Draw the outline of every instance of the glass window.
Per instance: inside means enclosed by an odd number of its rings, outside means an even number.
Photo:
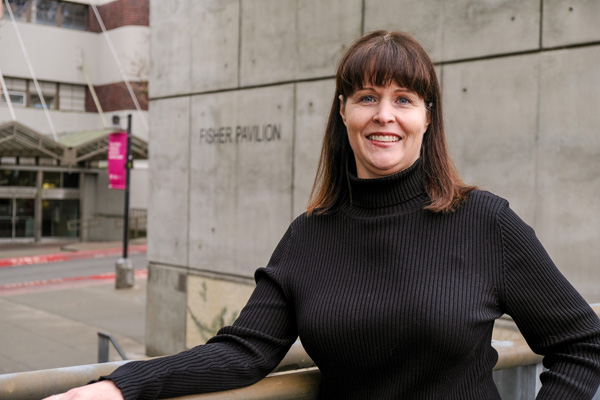
[[[68,221],[79,219],[79,200],[44,200],[42,203],[42,236],[49,237],[78,237],[78,230],[68,230]]]
[[[34,237],[34,209],[35,199],[15,199],[15,208],[16,212],[15,219],[15,237]]]
[[[39,81],[39,86],[46,104],[49,109],[54,109],[58,108],[68,111],[85,111],[86,97],[86,86],[73,84]],[[27,106],[27,99],[29,96],[29,107],[38,108],[42,108],[42,102],[38,94],[33,80],[29,80],[5,77],[8,92],[13,106],[19,106],[23,107]],[[0,104],[6,104],[6,102],[4,90],[0,90]]]
[[[38,94],[36,92],[35,94],[31,94],[30,99],[30,107],[37,108],[43,108],[42,101]],[[50,109],[54,108],[54,96],[46,95],[44,93],[44,100],[47,108]]]
[[[85,111],[85,107],[86,87],[82,85],[74,85],[61,83],[59,86],[59,107],[61,110],[74,111]]]
[[[60,183],[61,173],[59,172],[43,172],[43,179],[42,186],[44,189],[59,188],[61,187]]]
[[[12,217],[12,198],[0,198],[0,217]]]
[[[8,91],[9,97],[12,105],[15,106],[20,106],[22,107],[26,105],[26,93],[22,92]],[[0,99],[0,103],[4,104],[8,104],[5,97],[4,91],[2,91],[2,94]]]
[[[31,198],[27,199],[21,198],[11,199],[13,198],[2,198],[0,201],[0,238],[11,238],[15,237],[20,238],[34,236],[34,218],[35,200]]]
[[[11,9],[16,20],[24,22],[30,22],[47,25],[58,26],[72,29],[83,30],[87,30],[88,5],[84,4],[55,0],[10,0]],[[2,9],[0,9],[0,19],[10,19],[10,15],[7,10],[5,1],[2,1]]]
[[[39,82],[39,86],[43,96],[45,102],[48,109],[55,109],[55,97],[57,89],[57,83],[51,82]],[[43,108],[41,99],[36,90],[35,84],[31,81],[29,90],[30,94],[30,107],[37,108]]]
[[[12,12],[16,20],[26,22],[27,20],[27,14],[29,2],[28,0],[11,0],[9,1],[11,8]],[[6,2],[3,1],[3,19],[10,19],[10,15],[6,7]]]
[[[13,213],[12,209],[13,199],[11,198],[0,198],[0,238],[12,238],[12,221]]]
[[[9,96],[13,106],[26,106],[27,90],[27,80],[23,79],[15,78],[10,78],[6,77],[5,81]],[[0,99],[0,103],[7,104],[6,100],[4,90],[1,90],[2,94]]]
[[[34,0],[34,6],[32,14],[32,18],[33,22],[40,24],[53,25],[57,26],[57,18],[58,0]]]
[[[8,170],[0,170],[0,186],[5,186],[36,187],[36,177],[37,173],[34,171],[28,171],[12,170],[6,169]]]
[[[79,173],[64,173],[63,176],[63,186],[61,187],[68,188],[79,188]]]
[[[27,90],[27,79],[11,78],[5,77],[5,81],[8,91],[26,92]]]
[[[61,26],[67,28],[83,30],[86,30],[87,26],[87,14],[88,6],[83,4],[63,2],[61,6],[61,15],[62,19]]]

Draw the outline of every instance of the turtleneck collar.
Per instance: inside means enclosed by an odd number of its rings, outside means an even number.
[[[357,177],[352,173],[349,173],[350,199],[353,206],[364,208],[379,208],[391,206],[406,202],[417,197],[425,192],[421,159],[418,159],[414,164],[407,169],[386,177],[370,179],[361,179]]]

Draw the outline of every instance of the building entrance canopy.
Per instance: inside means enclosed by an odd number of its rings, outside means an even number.
[[[51,136],[44,135],[18,122],[0,123],[0,156],[5,157],[32,157],[49,158],[57,160],[61,166],[75,166],[80,162],[98,161],[107,160],[108,142],[109,134],[115,131],[114,129],[106,129],[74,132],[62,133],[58,134],[58,141],[53,140]],[[148,159],[148,143],[142,139],[132,136],[131,141],[131,152],[134,159]]]

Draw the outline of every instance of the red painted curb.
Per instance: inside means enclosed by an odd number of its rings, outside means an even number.
[[[84,250],[81,251],[67,252],[44,255],[17,257],[0,259],[0,267],[13,267],[23,265],[40,264],[64,261],[76,259],[93,258],[93,257],[100,258],[112,256],[117,256],[122,254],[122,248],[112,248],[108,249]],[[147,245],[136,245],[134,246],[129,246],[128,250],[129,254],[139,254],[147,251]]]
[[[71,286],[72,284],[99,281],[107,281],[115,279],[115,273],[113,272],[95,275],[61,278],[57,278],[35,281],[0,285],[0,296],[19,294],[42,288],[42,287],[49,288],[67,285]],[[145,278],[147,277],[147,270],[135,270],[134,277],[138,279]]]

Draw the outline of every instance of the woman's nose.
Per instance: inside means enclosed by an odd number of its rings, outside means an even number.
[[[385,101],[382,101],[378,106],[373,117],[373,120],[383,125],[393,121],[394,117],[392,106]]]

